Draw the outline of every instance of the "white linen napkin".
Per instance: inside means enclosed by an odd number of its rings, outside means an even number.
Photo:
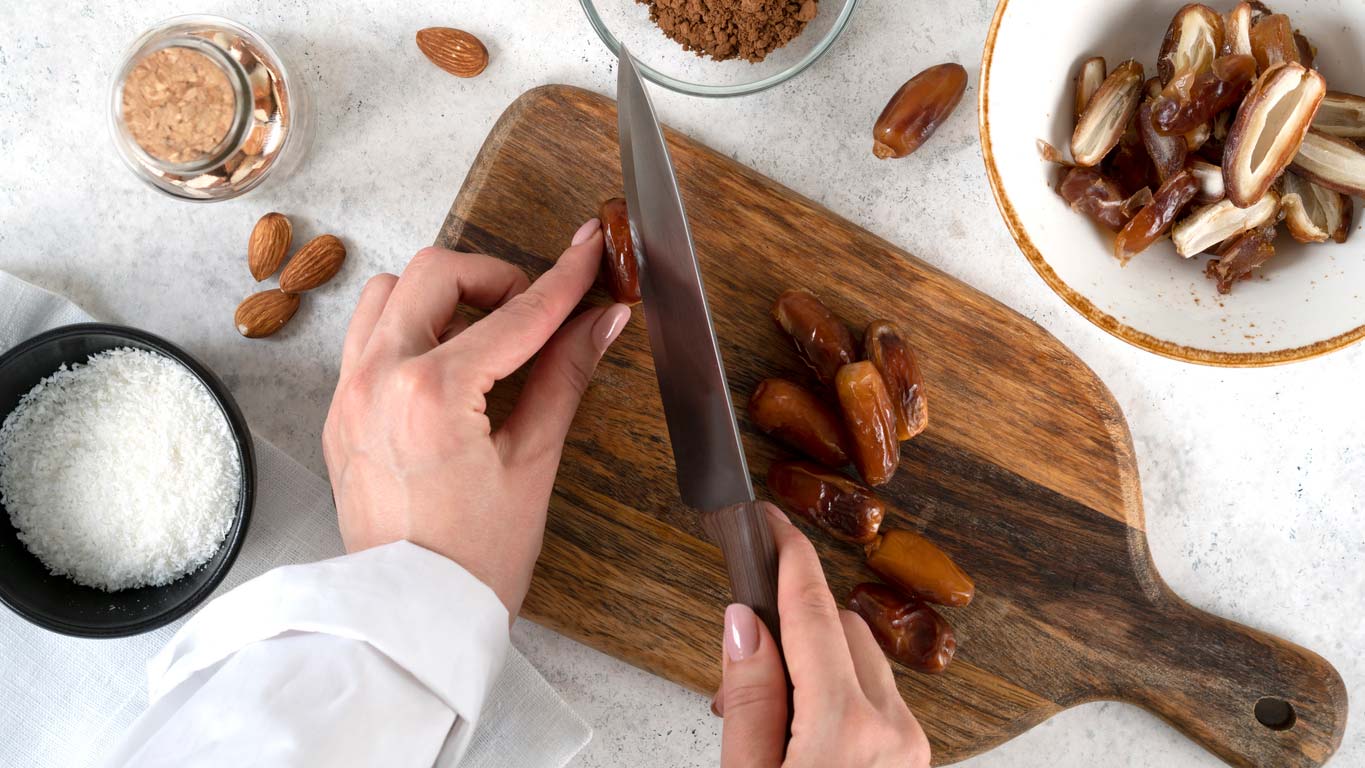
[[[96,764],[146,706],[146,664],[185,620],[136,637],[117,639],[79,639],[48,632],[0,606],[0,763],[31,768],[71,768]],[[343,554],[329,485],[270,443],[256,437],[257,498],[244,546],[216,595],[279,565],[317,561]],[[592,729],[566,704],[521,653],[512,648],[490,695],[460,768],[562,768],[589,742]],[[0,352],[52,327],[91,320],[90,316],[69,301],[0,271]]]

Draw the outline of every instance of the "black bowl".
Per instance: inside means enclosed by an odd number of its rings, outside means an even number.
[[[18,539],[7,510],[0,504],[0,601],[30,622],[56,632],[81,637],[123,637],[143,633],[175,621],[203,602],[223,579],[236,558],[245,537],[254,501],[255,469],[251,437],[245,421],[228,390],[213,373],[180,348],[152,334],[130,327],[92,323],[59,327],[21,343],[0,356],[0,424],[14,410],[22,396],[64,364],[84,363],[92,354],[123,346],[155,352],[181,363],[206,386],[224,413],[236,444],[242,470],[238,509],[233,523],[217,553],[200,568],[167,585],[108,592],[79,584],[66,577],[52,574]]]

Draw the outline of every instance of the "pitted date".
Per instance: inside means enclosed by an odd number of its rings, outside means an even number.
[[[761,382],[755,390],[749,402],[750,417],[758,427],[801,452],[827,466],[836,468],[848,464],[848,436],[838,413],[820,397],[795,383],[781,379],[768,379]]]
[[[1206,275],[1217,284],[1217,289],[1220,294],[1229,294],[1236,282],[1249,278],[1252,273],[1275,255],[1274,244],[1275,228],[1272,224],[1242,234],[1226,241],[1219,251],[1216,258],[1209,261],[1206,267]]]
[[[1092,97],[1099,89],[1107,77],[1107,65],[1104,57],[1092,57],[1083,62],[1075,78],[1073,124],[1078,121],[1088,106]]]
[[[1124,265],[1135,255],[1147,249],[1159,238],[1167,234],[1173,226],[1176,218],[1200,192],[1200,182],[1187,170],[1182,170],[1165,181],[1156,194],[1152,202],[1141,210],[1118,234],[1115,241],[1115,256]]]
[[[1212,122],[1223,112],[1239,104],[1256,78],[1257,66],[1254,57],[1247,55],[1228,55],[1215,60],[1209,70],[1192,77],[1186,98],[1164,94],[1156,103],[1153,110],[1153,124],[1163,135],[1180,136]]]
[[[1092,167],[1099,165],[1122,138],[1131,122],[1143,95],[1145,80],[1142,65],[1130,59],[1112,71],[1093,96],[1077,124],[1071,140],[1071,154],[1077,166]]]
[[[897,436],[902,441],[910,439],[924,430],[928,423],[928,411],[922,374],[914,353],[894,325],[887,321],[876,321],[867,327],[864,338],[865,354],[881,374],[896,414]]]
[[[844,476],[827,470],[808,461],[775,462],[770,468],[767,477],[769,490],[784,509],[799,514],[835,538],[857,544],[866,544],[875,538],[885,515],[885,505],[873,493]]]
[[[1311,47],[1305,37],[1303,47],[1296,38],[1290,18],[1284,14],[1272,14],[1261,19],[1253,25],[1250,35],[1251,48],[1262,73],[1279,64],[1286,63],[1302,64],[1306,69],[1312,67]],[[1305,53],[1308,53],[1308,60],[1304,61]]]
[[[604,238],[603,271],[609,293],[614,301],[630,305],[639,304],[642,299],[639,286],[638,267],[631,238],[627,204],[623,198],[615,197],[603,202],[598,213]]]
[[[862,477],[869,485],[878,486],[888,483],[899,464],[900,452],[895,411],[884,380],[874,364],[867,361],[842,366],[836,377],[836,389],[841,408],[850,437],[851,458]]]
[[[1225,40],[1225,27],[1223,18],[1211,8],[1201,4],[1191,3],[1182,7],[1174,17],[1163,40],[1158,59],[1158,68],[1163,86],[1168,86],[1190,73],[1196,73],[1205,69],[1222,48]]]
[[[1058,190],[1061,197],[1076,211],[1085,215],[1105,227],[1115,232],[1120,231],[1127,222],[1122,212],[1124,196],[1118,185],[1094,168],[1076,167],[1064,170],[1064,175]]]
[[[1105,178],[1112,180],[1117,185],[1123,196],[1130,197],[1145,188],[1154,188],[1160,183],[1160,179],[1143,142],[1138,127],[1136,111],[1118,145],[1102,163],[1100,168]]]
[[[864,582],[854,588],[848,600],[848,608],[859,614],[867,623],[879,645],[888,656],[916,671],[933,674],[942,673],[951,662],[957,647],[955,635],[951,625],[929,606],[914,598],[909,598],[884,585]]]
[[[793,339],[798,353],[825,386],[833,387],[838,369],[858,359],[856,341],[846,325],[817,298],[807,291],[790,290],[781,295],[773,306],[772,315],[777,325]]]
[[[1185,167],[1190,145],[1183,136],[1169,136],[1161,133],[1157,128],[1154,115],[1156,101],[1147,100],[1139,108],[1136,119],[1139,134],[1157,172],[1159,181],[1163,183]]]
[[[967,606],[974,597],[974,582],[948,555],[926,538],[914,532],[902,530],[892,530],[878,537],[865,547],[867,565],[884,580],[925,601],[953,607]]]

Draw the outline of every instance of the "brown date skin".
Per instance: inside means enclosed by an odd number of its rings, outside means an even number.
[[[1284,14],[1272,14],[1257,21],[1252,28],[1251,35],[1252,52],[1262,73],[1280,63],[1299,63],[1311,69],[1312,61],[1302,61],[1302,52],[1299,44],[1295,37],[1290,18]]]
[[[1235,110],[1229,110],[1216,117],[1213,126],[1213,135],[1195,154],[1196,159],[1200,159],[1215,165],[1221,165],[1226,147],[1226,139],[1231,123],[1231,119],[1235,117]],[[1218,136],[1221,129],[1222,136]]]
[[[848,608],[857,613],[866,621],[875,639],[887,655],[915,671],[932,674],[942,673],[952,661],[957,645],[954,630],[933,608],[914,598],[909,598],[884,585],[864,582],[853,589],[848,600]]]
[[[952,607],[968,606],[974,596],[974,582],[948,555],[926,538],[914,532],[902,530],[892,530],[878,537],[864,548],[868,567],[885,581],[925,601]]]
[[[1107,65],[1103,57],[1093,57],[1083,62],[1078,70],[1074,83],[1073,118],[1073,127],[1080,119],[1094,94],[1107,76]]]
[[[1189,151],[1186,139],[1182,136],[1168,136],[1159,132],[1154,121],[1155,102],[1149,99],[1140,106],[1137,115],[1137,123],[1140,136],[1157,172],[1157,176],[1163,183],[1178,172],[1184,169]]]
[[[923,378],[914,353],[894,325],[887,321],[875,321],[866,328],[864,339],[865,354],[881,374],[891,399],[897,422],[897,437],[902,441],[909,440],[924,430],[928,423],[928,413]]]
[[[868,485],[879,486],[886,484],[894,474],[900,459],[900,443],[897,437],[897,425],[895,411],[884,380],[873,363],[864,361],[843,366],[836,376],[836,390],[845,422],[850,435],[851,456],[854,464]]]
[[[846,477],[809,462],[791,461],[773,463],[767,475],[768,488],[783,509],[799,514],[836,539],[857,544],[866,544],[874,540],[885,515],[885,505],[874,494]]]
[[[1118,145],[1102,163],[1100,167],[1105,177],[1114,181],[1125,197],[1130,197],[1145,187],[1155,188],[1160,182],[1155,168],[1138,131],[1136,111],[1133,120],[1121,139]]]
[[[1169,85],[1183,73],[1176,71],[1173,55],[1178,47],[1185,27],[1183,23],[1188,12],[1202,16],[1206,23],[1205,28],[1212,28],[1214,36],[1213,45],[1215,53],[1223,47],[1225,31],[1224,19],[1206,5],[1190,3],[1181,8],[1174,17],[1163,39],[1158,58],[1158,69],[1163,86]]]
[[[967,71],[960,64],[946,63],[926,69],[901,86],[886,105],[874,126],[874,154],[878,159],[899,158],[907,156],[922,146],[951,115],[958,105],[966,89],[968,77]]]
[[[1206,275],[1217,283],[1217,289],[1220,294],[1229,294],[1237,281],[1249,278],[1254,270],[1258,268],[1275,255],[1273,243],[1277,231],[1273,223],[1228,240],[1219,250],[1216,258],[1210,261],[1206,268]]]
[[[1127,222],[1122,210],[1125,199],[1117,184],[1092,168],[1075,167],[1065,170],[1058,192],[1074,210],[1085,215],[1114,232],[1120,231]]]
[[[1200,187],[1198,180],[1187,170],[1182,170],[1164,183],[1156,193],[1153,202],[1138,212],[1117,236],[1115,242],[1115,254],[1119,261],[1125,264],[1135,255],[1147,249],[1158,239],[1169,232],[1177,217],[1199,193]]]
[[[1152,77],[1145,82],[1143,91],[1144,95],[1143,99],[1153,99],[1157,98],[1161,95],[1163,88],[1160,77]]]
[[[1298,30],[1295,30],[1293,34],[1299,58],[1299,62],[1306,68],[1313,69],[1318,52],[1317,47],[1311,43],[1311,41]]]
[[[1213,121],[1221,113],[1237,105],[1247,93],[1256,77],[1256,63],[1253,57],[1245,55],[1231,55],[1217,59],[1210,70],[1195,77],[1188,90],[1188,100],[1164,94],[1157,102],[1153,110],[1153,122],[1157,130],[1167,136],[1183,135]]]
[[[1352,197],[1348,195],[1342,195],[1343,211],[1343,215],[1342,222],[1332,234],[1332,238],[1333,242],[1340,244],[1344,243],[1348,240],[1351,233],[1351,222],[1354,222],[1354,201]]]
[[[798,353],[825,386],[832,387],[839,368],[856,360],[858,353],[853,335],[842,321],[811,293],[799,290],[790,290],[779,296],[772,309],[772,316],[777,325],[793,339]]]
[[[847,447],[849,439],[839,414],[820,397],[795,383],[780,379],[768,379],[760,382],[749,401],[749,413],[752,420],[759,428],[826,466],[835,468],[845,466],[849,461]]]
[[[628,215],[627,204],[623,198],[615,197],[603,202],[598,213],[604,238],[603,271],[609,293],[614,301],[629,305],[637,305],[642,301],[638,275],[638,265],[632,245]]]

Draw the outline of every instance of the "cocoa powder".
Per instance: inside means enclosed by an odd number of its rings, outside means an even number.
[[[680,43],[686,49],[719,61],[740,58],[759,63],[771,52],[787,43],[799,34],[818,11],[818,0],[636,0],[649,7],[650,17],[666,35]]]

